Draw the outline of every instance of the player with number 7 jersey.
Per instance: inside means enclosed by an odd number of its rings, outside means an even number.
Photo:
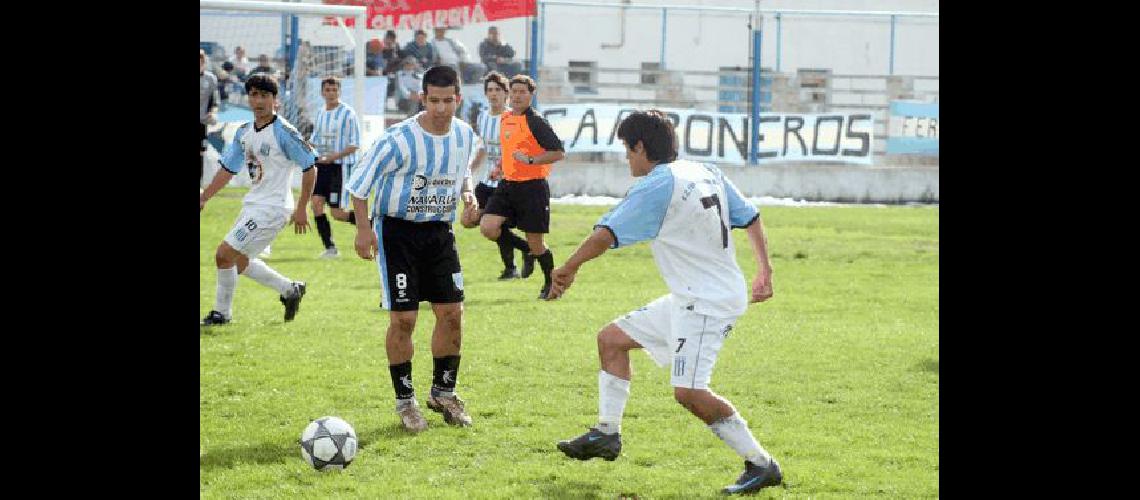
[[[595,230],[552,275],[553,283],[549,299],[558,299],[572,284],[580,266],[608,250],[650,240],[653,256],[670,293],[607,324],[597,335],[600,363],[598,424],[587,433],[557,443],[558,449],[571,458],[582,460],[598,457],[612,461],[621,454],[620,424],[630,389],[631,370],[628,351],[641,348],[660,366],[670,365],[674,398],[745,460],[744,473],[722,491],[729,494],[748,493],[779,484],[783,479],[778,463],[762,448],[732,404],[708,387],[717,357],[737,319],[745,312],[750,298],[754,303],[772,297],[771,269],[759,211],[745,199],[729,179],[715,166],[677,159],[676,136],[671,120],[661,111],[632,112],[619,126],[616,134],[624,143],[632,176],[640,177],[623,200],[597,222]],[[745,228],[758,263],[750,297],[737,261],[729,228]]]

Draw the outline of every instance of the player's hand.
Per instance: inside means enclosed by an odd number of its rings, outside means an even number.
[[[378,250],[378,242],[375,232],[367,230],[363,231],[358,230],[355,240],[354,246],[358,256],[365,260],[373,260]]]
[[[481,219],[480,208],[477,202],[471,203],[466,203],[460,219],[461,224],[464,227],[469,229],[478,226]]]
[[[295,234],[302,234],[306,233],[309,227],[309,224],[307,216],[307,211],[304,208],[294,211],[291,222],[295,227]]]
[[[549,290],[545,300],[550,301],[556,300],[562,296],[565,292],[565,289],[554,284],[552,284]]]
[[[215,112],[210,111],[207,115],[206,122],[207,125],[213,125],[217,123],[217,121],[216,112]]]
[[[571,270],[564,265],[553,270],[551,275],[552,281],[552,289],[556,286],[560,288],[564,291],[570,287],[575,278],[577,270]]]
[[[529,156],[520,151],[516,151],[511,155],[517,162],[527,163]]]
[[[771,272],[761,269],[758,273],[752,284],[750,302],[762,302],[768,300],[773,296],[774,292],[771,281]]]

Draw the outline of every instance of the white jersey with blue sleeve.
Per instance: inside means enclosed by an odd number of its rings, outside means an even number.
[[[316,148],[319,156],[328,155],[342,151],[348,147],[354,145],[360,148],[360,128],[356,113],[351,107],[342,102],[332,110],[327,110],[324,106],[320,107],[315,119],[310,141]],[[353,165],[357,160],[357,152],[354,152],[334,162],[346,165]]]
[[[502,154],[500,131],[502,114],[492,115],[489,109],[482,109],[477,117],[476,122],[476,129],[479,136],[482,140],[487,152],[484,163],[481,183],[491,187],[497,187],[500,179],[491,179],[490,174],[493,168],[501,162]]]
[[[300,133],[281,116],[275,115],[270,123],[259,130],[252,121],[242,125],[237,131],[232,142],[226,147],[219,161],[222,167],[234,175],[246,168],[252,187],[243,199],[243,204],[280,207],[291,212],[295,208],[291,185],[293,168],[298,167],[303,172],[313,167],[316,157],[315,151],[303,141]]]
[[[475,151],[475,135],[473,129],[463,121],[453,117],[450,132],[444,135],[433,135],[424,130],[417,121],[422,112],[389,128],[370,146],[354,169],[346,184],[348,191],[357,198],[366,199],[372,196],[373,215],[384,215],[416,222],[433,221],[453,222],[463,179],[470,176],[470,163]]]
[[[646,176],[634,184],[621,202],[601,218],[595,227],[606,227],[615,237],[614,249],[652,239],[651,249],[661,274],[672,294],[686,305],[693,305],[693,312],[721,318],[735,317],[744,313],[747,307],[747,287],[742,273],[736,261],[733,241],[728,228],[746,228],[760,215],[756,207],[747,202],[733,184],[715,166],[682,160],[657,166]]]

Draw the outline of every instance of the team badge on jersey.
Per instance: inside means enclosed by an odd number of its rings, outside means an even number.
[[[427,182],[427,178],[422,175],[415,175],[413,183],[412,189],[417,191],[422,189],[426,186]]]
[[[263,156],[267,156],[271,153],[270,152],[271,149],[269,144],[262,144],[262,145],[259,152]]]

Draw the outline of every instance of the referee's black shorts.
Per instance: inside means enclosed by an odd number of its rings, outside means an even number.
[[[534,179],[525,181],[516,181],[502,180],[489,199],[485,213],[495,215],[502,216],[514,221],[515,227],[526,233],[549,233],[549,225],[550,217],[549,208],[550,194],[549,185],[546,179]]]

